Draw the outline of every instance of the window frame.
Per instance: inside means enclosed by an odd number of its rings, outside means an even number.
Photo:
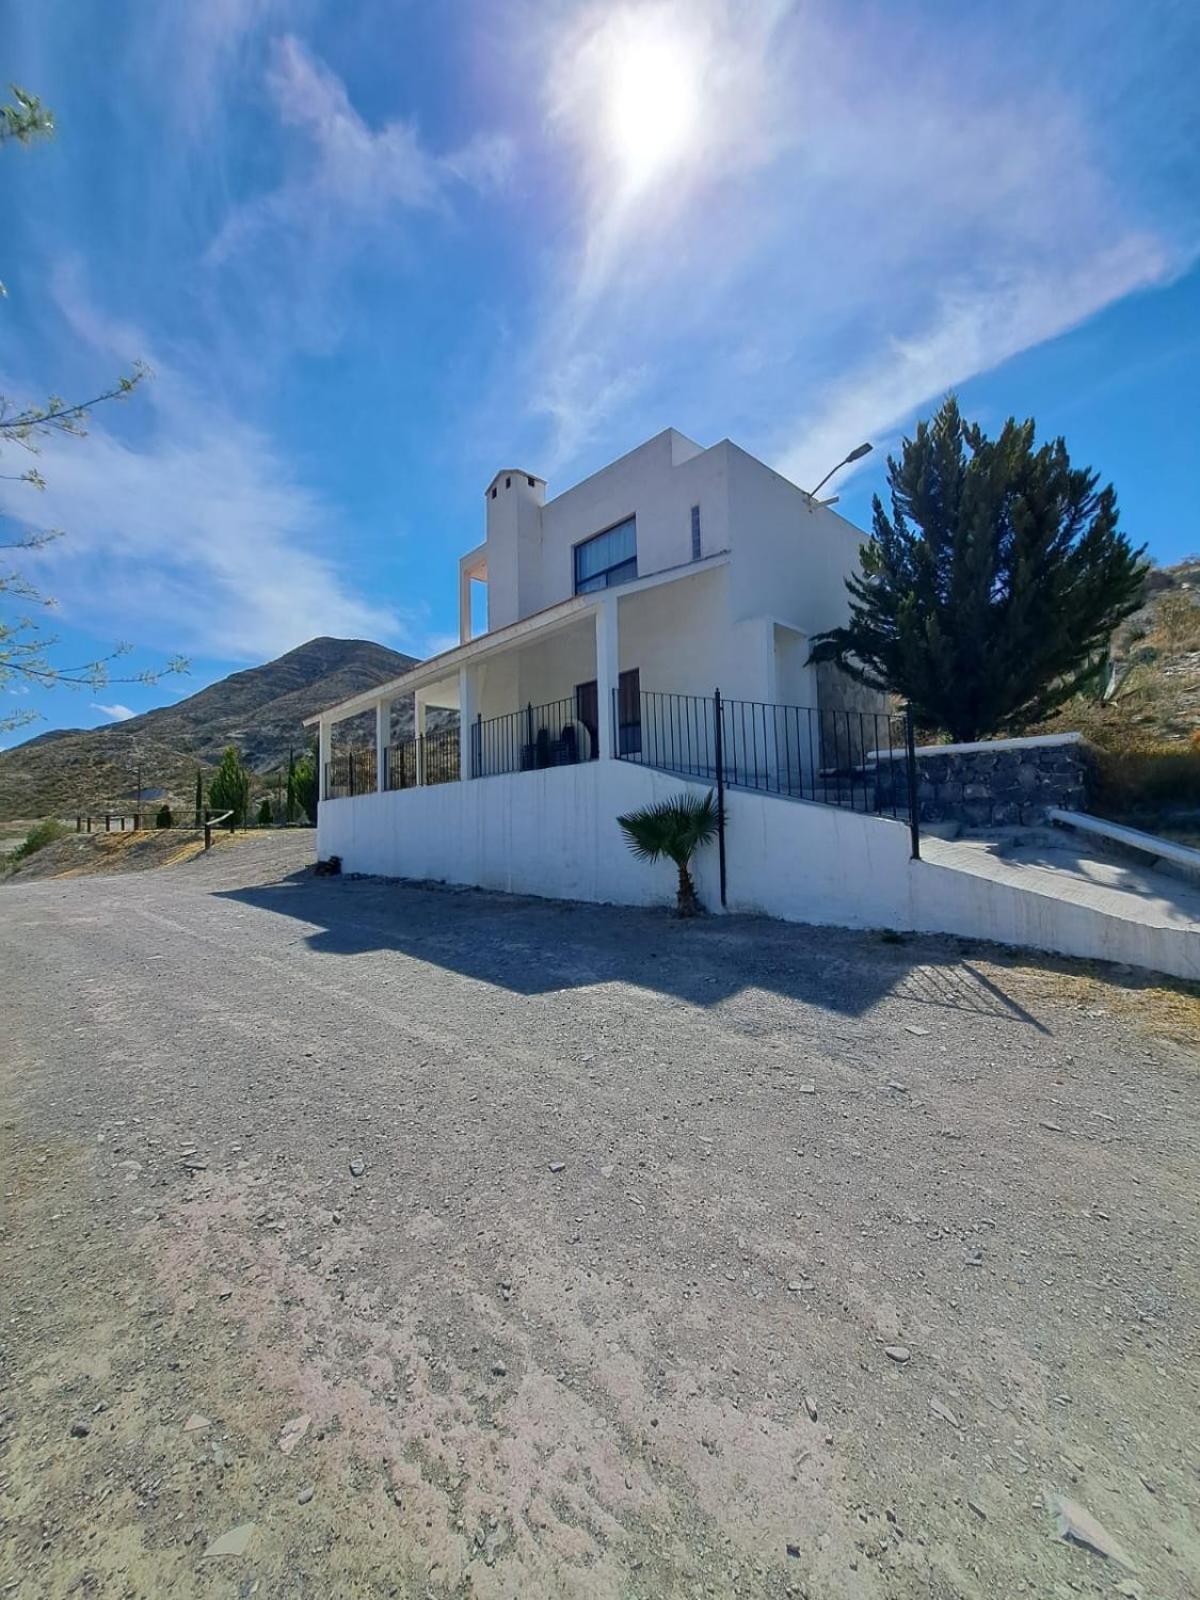
[[[577,595],[597,592],[636,580],[638,576],[637,519],[635,513],[621,518],[572,545],[572,566],[573,594]],[[627,526],[631,526],[633,531],[633,555],[591,574],[583,581],[587,586],[581,588],[578,570],[579,552],[593,543]],[[629,566],[632,562],[634,570],[614,583],[610,579],[611,574]],[[604,582],[596,581],[603,578]]]

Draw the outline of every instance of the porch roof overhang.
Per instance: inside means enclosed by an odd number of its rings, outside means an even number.
[[[501,628],[434,656],[400,676],[304,719],[304,726],[315,726],[323,720],[341,721],[372,709],[378,704],[443,682],[461,668],[519,645],[530,638],[555,632],[584,616],[595,612],[608,598],[619,599],[667,584],[679,582],[728,564],[729,551],[722,551],[706,558],[637,579],[616,588],[573,596]]]

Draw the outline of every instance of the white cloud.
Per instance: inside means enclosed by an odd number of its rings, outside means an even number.
[[[105,705],[97,703],[93,703],[91,708],[117,721],[123,721],[134,717],[136,713],[130,708],[122,704]]]
[[[55,593],[63,620],[99,636],[131,639],[156,650],[251,661],[278,654],[318,634],[360,636],[402,644],[421,619],[365,597],[353,581],[353,549],[335,511],[297,477],[269,438],[158,357],[154,376],[125,407],[94,413],[85,439],[50,438],[38,460],[48,488],[34,497],[24,484],[0,480],[0,511],[20,522],[36,516],[38,526],[61,526],[69,535],[26,559],[42,585]],[[71,274],[62,273],[56,283],[60,306],[77,340],[106,357],[124,357],[130,348],[151,352],[147,337],[135,330],[110,325],[87,304]],[[20,393],[20,385],[5,381],[5,391]]]
[[[1124,295],[1163,281],[1172,265],[1161,243],[1149,237],[1133,237],[1109,254],[1095,257],[1077,272],[1054,279],[1033,275],[945,301],[924,328],[910,337],[888,339],[874,355],[825,391],[816,406],[794,423],[782,449],[778,470],[802,485],[813,483],[864,438],[879,444],[923,404],[1013,355],[1060,334]],[[839,486],[857,469],[854,464],[839,475]]]
[[[151,8],[139,17],[132,48],[146,78],[157,89],[170,86],[164,102],[167,114],[190,140],[210,139],[237,70],[243,64],[248,40],[286,7],[286,0],[203,0],[202,4]]]
[[[848,7],[769,0],[651,0],[638,6],[603,3],[561,8],[539,30],[548,125],[581,195],[574,226],[556,256],[550,304],[521,375],[532,419],[551,423],[544,450],[551,464],[585,465],[598,421],[619,420],[619,448],[672,422],[705,439],[732,431],[803,481],[811,482],[864,437],[895,427],[951,387],[1079,323],[1130,292],[1167,282],[1196,258],[1200,237],[1181,209],[1155,206],[1128,149],[1112,135],[1113,109],[1127,101],[1122,74],[1147,70],[1119,59],[1085,30],[1078,39],[1036,8],[955,23],[873,12],[869,25]],[[639,165],[636,183],[610,125],[611,82],[638,43],[663,36],[695,77],[701,113],[686,149],[675,138],[662,162]],[[1179,98],[1162,95],[1160,125],[1143,134],[1161,145],[1160,165],[1179,167]]]
[[[274,42],[266,83],[282,125],[303,131],[305,148],[294,153],[294,172],[277,188],[233,211],[209,251],[214,262],[224,261],[264,234],[288,233],[311,243],[314,238],[344,247],[347,226],[384,224],[406,211],[446,210],[454,184],[486,192],[506,182],[513,157],[511,141],[499,134],[479,134],[462,148],[438,155],[427,149],[414,122],[398,118],[373,130],[355,110],[343,82],[294,35],[286,35]]]

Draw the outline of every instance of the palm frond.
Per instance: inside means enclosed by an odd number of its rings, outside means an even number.
[[[678,864],[686,864],[698,848],[712,839],[717,832],[718,818],[714,795],[710,789],[704,797],[698,797],[684,793],[646,807],[617,819],[632,852],[638,860],[653,862],[665,856]]]

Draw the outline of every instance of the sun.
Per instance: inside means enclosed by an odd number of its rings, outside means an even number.
[[[623,189],[631,194],[644,189],[684,162],[696,146],[700,122],[700,72],[693,48],[656,18],[645,17],[631,20],[613,41],[605,72],[603,134],[608,152],[618,171]]]

